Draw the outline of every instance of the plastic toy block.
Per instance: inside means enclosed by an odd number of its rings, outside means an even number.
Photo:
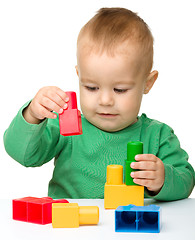
[[[26,197],[24,198],[16,199],[12,200],[13,217],[14,220],[25,221],[26,223],[28,219],[27,208],[28,202],[32,201],[36,199],[37,199],[39,198],[31,197]]]
[[[67,96],[69,97],[68,108],[64,110],[60,115],[59,113],[59,118],[60,134],[64,136],[78,135],[82,134],[82,130],[81,115],[80,111],[77,108],[77,104],[76,93],[74,92],[66,92]]]
[[[35,200],[28,203],[28,222],[40,224],[48,224],[52,222],[52,203],[56,202],[56,201],[52,199],[49,199],[43,198],[41,199]],[[63,202],[67,203],[68,201],[64,199],[65,200],[58,200],[57,202]]]
[[[104,203],[104,208],[107,209],[115,209],[120,205],[126,205],[130,203],[139,206],[143,206],[144,204],[144,187],[142,186],[128,186],[124,184],[120,185],[111,185],[105,184]]]
[[[161,220],[160,215],[161,209],[160,207],[155,205],[143,206],[127,205],[129,206],[119,206],[115,211],[115,231],[118,232],[136,232],[155,233],[159,233],[160,231],[160,226]]]
[[[126,185],[137,185],[137,184],[133,182],[133,178],[130,175],[132,171],[136,171],[136,170],[131,168],[130,165],[132,162],[136,162],[135,157],[135,156],[139,154],[143,154],[143,143],[138,141],[130,141],[132,142],[128,142],[127,147],[127,158],[125,162],[125,181]]]
[[[118,206],[132,204],[139,206],[143,206],[144,204],[144,187],[142,186],[127,186],[127,185],[123,183],[123,166],[121,165],[108,165],[107,168],[107,181],[105,185],[104,194],[104,208],[107,209],[116,209]]]
[[[68,201],[64,199],[54,200],[52,198],[48,197],[39,198],[29,197],[24,197],[26,198],[15,199],[12,201],[13,209],[13,219],[16,220],[34,223],[41,224],[47,224],[52,222],[52,203],[56,203],[60,202],[64,203],[68,203]]]
[[[99,208],[96,206],[83,206],[79,207],[77,203],[53,203],[52,206],[52,224],[53,228],[76,228],[80,226],[78,225],[85,225],[98,224],[99,220]]]

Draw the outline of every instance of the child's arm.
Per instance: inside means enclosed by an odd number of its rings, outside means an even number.
[[[5,148],[8,154],[17,161],[23,165],[32,167],[36,166],[40,166],[59,154],[59,153],[64,147],[66,143],[66,138],[62,138],[59,131],[59,123],[58,119],[48,119],[48,117],[55,118],[53,113],[49,110],[57,110],[61,108],[60,103],[55,103],[59,101],[65,105],[58,93],[64,94],[64,92],[55,87],[47,87],[41,89],[37,94],[30,104],[22,107],[16,116],[11,123],[9,127],[5,132],[4,137],[4,142]],[[22,116],[25,111],[25,118]],[[63,96],[66,98],[66,95]]]

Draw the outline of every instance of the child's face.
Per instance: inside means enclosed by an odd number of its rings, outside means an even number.
[[[116,53],[115,56],[108,56],[105,52],[101,55],[97,54],[94,52],[87,53],[82,50],[78,50],[78,66],[76,67],[79,78],[80,94],[80,102],[82,111],[86,119],[95,126],[105,131],[111,132],[118,131],[136,122],[141,103],[142,97],[145,87],[145,80],[144,75],[139,72],[139,60],[136,55],[136,51],[132,48],[131,54],[127,57],[127,55],[120,53]]]

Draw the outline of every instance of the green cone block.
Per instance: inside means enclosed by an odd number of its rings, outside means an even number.
[[[135,169],[132,169],[130,166],[130,165],[132,162],[136,162],[135,157],[135,156],[139,154],[143,154],[143,143],[138,141],[132,141],[127,143],[127,158],[125,162],[125,181],[126,185],[138,185],[133,182],[133,178],[130,175],[132,171],[135,171]]]

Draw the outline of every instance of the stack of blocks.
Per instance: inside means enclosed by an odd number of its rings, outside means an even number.
[[[131,162],[135,161],[135,156],[138,154],[142,154],[143,152],[143,143],[141,142],[135,141],[137,142],[129,142],[127,145],[127,159],[125,165],[125,183],[123,183],[123,166],[121,165],[111,165],[107,166],[107,181],[105,185],[104,196],[104,205],[105,209],[115,209],[119,206],[122,206],[132,204],[139,206],[143,206],[144,204],[144,188],[145,187],[136,185],[130,175],[131,172],[134,171],[130,166]]]
[[[145,232],[156,233],[160,232],[160,214],[161,208],[155,205],[144,206],[144,187],[138,185],[134,183],[130,175],[133,170],[130,166],[132,162],[135,162],[135,156],[138,154],[143,154],[143,143],[138,141],[134,142],[129,142],[127,145],[127,159],[125,162],[125,183],[123,183],[123,165],[109,165],[107,168],[107,181],[105,185],[104,200],[104,205],[105,209],[115,209],[115,232]]]

